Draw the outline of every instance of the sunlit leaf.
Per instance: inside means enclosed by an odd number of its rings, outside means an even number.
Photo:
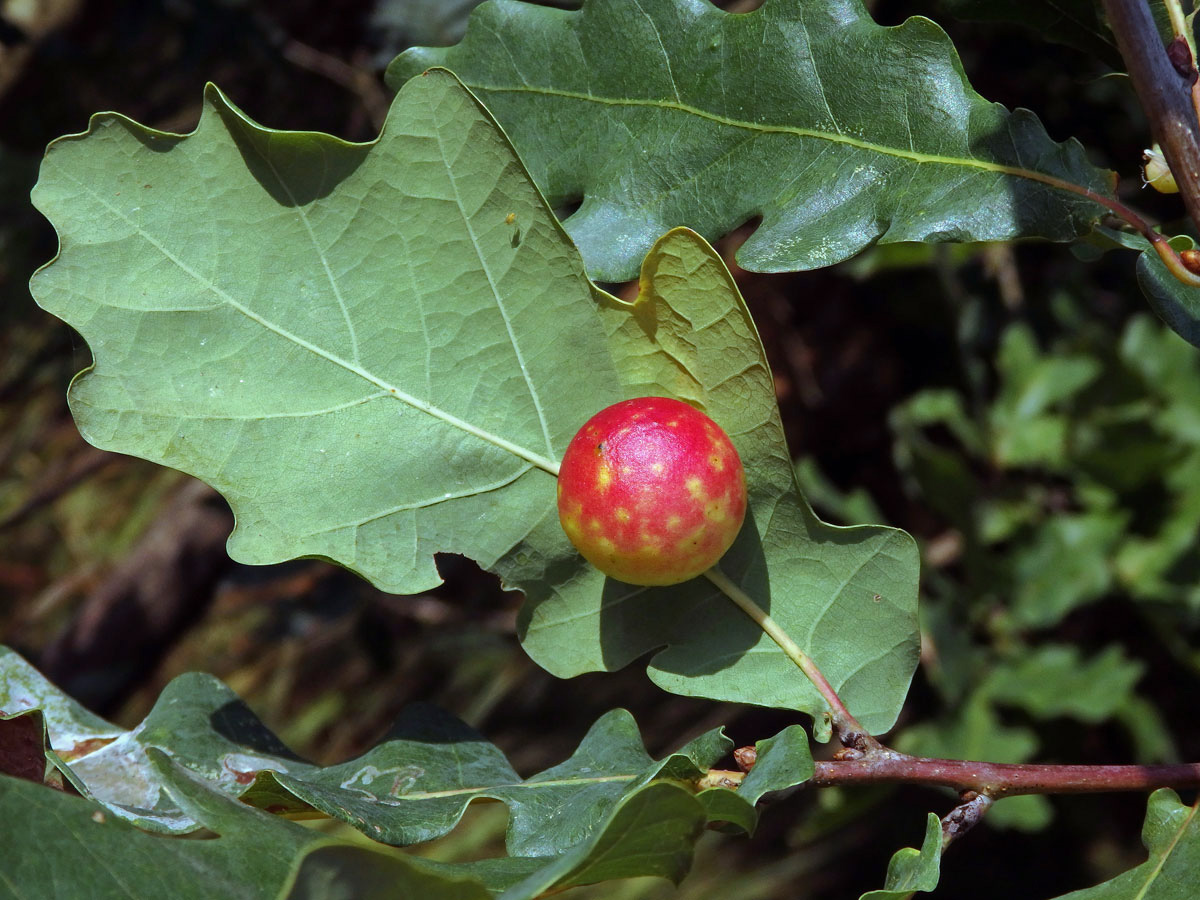
[[[41,304],[75,325],[94,350],[95,363],[71,388],[72,408],[82,432],[96,445],[144,456],[201,477],[226,495],[238,517],[229,552],[243,562],[268,563],[305,555],[336,559],[392,592],[414,592],[439,584],[432,553],[457,551],[487,564],[522,540],[532,523],[553,510],[556,460],[580,424],[580,396],[601,404],[622,399],[581,265],[500,133],[451,76],[441,73],[417,80],[397,99],[381,137],[373,144],[353,145],[322,134],[270,131],[249,121],[210,86],[199,127],[187,138],[155,132],[114,114],[96,115],[87,134],[62,139],[49,148],[34,199],[60,230],[60,255],[34,278],[31,288]]]
[[[883,527],[835,528],[819,521],[799,494],[777,407],[769,368],[751,317],[722,259],[693,231],[676,229],[661,238],[644,260],[638,297],[631,304],[602,296],[599,308],[621,377],[629,394],[668,394],[700,406],[730,434],[746,468],[751,510],[739,539],[719,565],[809,653],[865,727],[882,732],[894,723],[916,663],[918,644],[915,618],[918,563],[915,545],[906,533]],[[672,692],[822,712],[826,704],[770,639],[701,578],[675,588],[638,588],[593,576],[601,587],[589,595],[580,591],[578,576],[567,582],[568,593],[557,579],[541,584],[522,572],[521,558],[509,556],[497,567],[507,580],[528,584],[532,602],[522,613],[523,640],[531,654],[558,674],[571,675],[593,668],[617,668],[662,645],[668,648],[652,657],[648,670],[655,682]]]
[[[558,525],[553,477],[564,445],[590,414],[625,395],[674,395],[704,408],[733,436],[750,477],[751,522],[722,565],[819,663],[867,728],[882,731],[894,723],[916,663],[916,549],[907,534],[883,528],[835,529],[819,523],[797,491],[763,350],[733,281],[710,246],[689,231],[669,235],[648,259],[642,299],[629,306],[596,290],[584,277],[581,261],[485,110],[446,72],[432,72],[405,85],[377,142],[355,146],[318,134],[277,132],[254,125],[211,88],[198,130],[187,138],[154,132],[113,114],[97,115],[88,134],[59,140],[49,149],[34,199],[60,229],[61,252],[31,283],[37,300],[79,329],[96,361],[72,386],[73,413],[89,441],[194,473],[223,492],[238,517],[229,552],[243,562],[268,563],[306,554],[332,559],[399,593],[436,585],[433,552],[463,552],[530,596],[519,623],[526,649],[539,664],[558,675],[617,668],[657,648],[650,673],[661,686],[680,693],[824,712],[825,702],[756,626],[702,578],[668,590],[643,590],[609,581],[581,560]]]

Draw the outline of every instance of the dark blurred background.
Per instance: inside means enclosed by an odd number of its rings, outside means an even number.
[[[147,462],[90,449],[75,430],[63,396],[71,376],[91,361],[86,344],[31,302],[27,277],[55,254],[55,233],[27,201],[44,145],[59,135],[85,130],[90,113],[112,109],[157,129],[186,132],[197,122],[204,82],[214,81],[256,121],[280,129],[322,130],[358,142],[375,136],[390,101],[380,74],[406,45],[452,43],[460,37],[473,0],[311,2],[11,0],[0,1],[0,637],[92,709],[130,728],[144,716],[169,678],[195,668],[220,676],[298,753],[327,764],[368,749],[406,703],[426,699],[453,711],[494,740],[526,775],[563,760],[599,714],[617,705],[631,708],[656,756],[719,724],[741,745],[769,736],[802,716],[675,697],[653,687],[636,664],[621,672],[557,681],[527,661],[513,633],[518,598],[464,558],[440,557],[445,586],[416,598],[383,595],[344,571],[312,560],[261,569],[232,564],[223,549],[232,521],[224,502],[201,484]],[[731,260],[743,232],[720,242],[762,331],[800,480],[822,516],[837,523],[886,522],[913,532],[924,552],[923,661],[893,742],[915,751],[975,758],[1109,763],[1200,758],[1200,717],[1196,717],[1200,488],[1200,417],[1196,354],[1147,315],[1128,255],[1081,261],[1064,245],[880,247],[829,271],[767,276],[740,271]],[[771,805],[754,840],[708,835],[682,888],[642,880],[578,891],[578,897],[845,898],[880,886],[892,851],[921,841],[926,811],[948,812],[951,797],[922,789],[797,792]],[[960,21],[947,14],[971,3],[868,3],[884,25],[929,14],[951,33],[974,87],[994,102],[1033,108],[1055,138],[1079,137],[1096,163],[1118,170],[1129,202],[1161,221],[1180,216],[1177,202],[1139,189],[1137,165],[1148,133],[1129,86],[1099,59],[1007,24]],[[1006,802],[944,859],[941,897],[1048,897],[1093,883],[1141,860],[1142,795]],[[426,852],[448,859],[502,853],[504,811],[493,804]]]

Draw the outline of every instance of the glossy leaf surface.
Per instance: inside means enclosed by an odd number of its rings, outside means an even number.
[[[1113,189],[1109,175],[1090,165],[1077,142],[1054,143],[1033,114],[988,103],[971,88],[949,38],[928,19],[914,18],[895,28],[878,27],[858,0],[770,0],[750,14],[725,14],[706,0],[592,0],[571,13],[509,0],[494,0],[474,12],[464,40],[453,48],[407,50],[388,69],[393,89],[433,65],[452,68],[497,116],[552,205],[583,199],[580,209],[564,221],[594,278],[613,282],[634,277],[642,255],[671,226],[688,225],[712,240],[757,216],[762,222],[737,253],[741,266],[756,271],[811,269],[839,262],[877,241],[967,241],[1036,236],[1065,241],[1087,231],[1103,209],[1063,185],[1070,184],[1107,194]]]
[[[500,800],[510,808],[507,848],[513,856],[556,857],[586,840],[622,800],[649,784],[664,780],[703,789],[706,771],[733,748],[719,729],[704,734],[663,759],[655,760],[646,753],[630,713],[616,709],[597,720],[568,760],[525,779],[516,773],[499,749],[455,717],[430,705],[410,705],[377,746],[356,759],[322,768],[297,758],[220,680],[195,672],[174,678],[143,722],[127,732],[98,719],[85,727],[54,714],[45,715],[49,759],[73,777],[80,790],[118,816],[152,832],[189,834],[202,824],[168,788],[148,751],[160,750],[214,790],[275,813],[320,813],[346,822],[374,840],[401,846],[426,841],[451,831],[473,800]],[[763,769],[751,779],[745,796],[725,788],[724,811],[737,807],[736,820],[751,830],[756,820],[754,805],[763,793],[800,784],[812,774],[812,764],[804,731],[794,726],[762,745]],[[18,694],[27,713],[64,707],[71,702],[13,651],[0,647],[0,708],[15,708]]]

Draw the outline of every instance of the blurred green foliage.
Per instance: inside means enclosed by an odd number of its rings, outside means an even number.
[[[1146,763],[1178,760],[1172,728],[1140,684],[1149,665],[1121,634],[1109,634],[1101,621],[1115,610],[1157,638],[1189,680],[1199,671],[1200,656],[1186,641],[1200,614],[1200,359],[1193,348],[1146,313],[1135,314],[1115,330],[1088,316],[1086,301],[1063,289],[1051,299],[1036,331],[1031,316],[1011,316],[990,343],[986,333],[997,317],[978,296],[965,298],[956,312],[961,384],[919,390],[891,409],[892,455],[909,499],[936,513],[940,528],[924,540],[923,670],[943,709],[932,717],[902,730],[894,742],[899,749],[919,754],[1020,763],[1060,750],[1060,740],[1045,741],[1060,720],[1120,727],[1135,761]],[[841,492],[809,457],[796,464],[803,486],[819,511],[842,522],[883,521],[877,507],[861,489]],[[986,820],[993,826],[1038,830],[1050,824],[1052,807],[1044,797],[1017,797],[1000,802]],[[961,259],[931,258],[931,265],[961,265]],[[1060,642],[1080,638],[1086,647]]]

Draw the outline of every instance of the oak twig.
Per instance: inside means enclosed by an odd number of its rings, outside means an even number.
[[[1197,51],[1194,35],[1185,15],[1180,0],[1164,0],[1164,6],[1167,11],[1172,30],[1175,35],[1175,44],[1182,42],[1187,48],[1187,73],[1179,72],[1189,80],[1192,106],[1198,122],[1200,122],[1200,75],[1195,66]],[[1176,64],[1176,71],[1181,68]]]
[[[966,803],[979,794],[995,799],[1026,794],[1069,794],[1146,791],[1164,787],[1179,790],[1200,788],[1200,763],[1144,765],[1008,764],[908,756],[891,750],[885,755],[814,762],[814,775],[805,783],[817,787],[880,784],[909,784],[948,788],[959,792]],[[743,770],[711,770],[707,777],[726,786],[740,784],[752,765]],[[737,754],[753,748],[740,748]]]
[[[815,772],[809,783],[820,787],[862,784],[900,783],[952,788],[960,792],[973,791],[996,799],[1024,794],[1069,794],[1151,790],[1162,787],[1181,789],[1200,788],[1200,763],[1165,765],[1104,765],[1008,764],[914,757],[894,753],[854,759],[815,762]]]
[[[1177,184],[1190,218],[1200,229],[1200,142],[1197,138],[1196,112],[1192,102],[1190,77],[1176,70],[1158,32],[1148,4],[1143,0],[1104,0],[1104,8],[1140,102],[1148,118],[1154,140],[1160,145]]]

